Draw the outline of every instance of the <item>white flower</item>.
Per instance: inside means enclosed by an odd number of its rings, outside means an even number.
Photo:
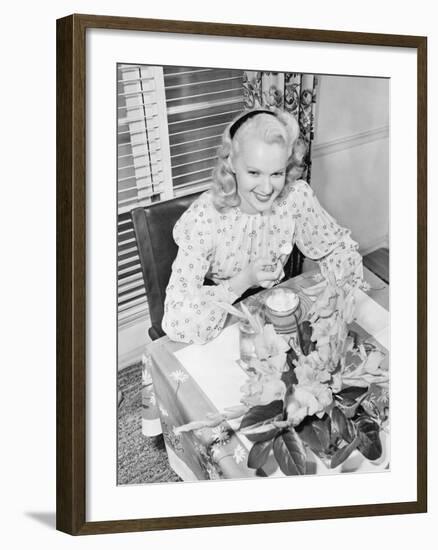
[[[280,360],[276,362],[276,367],[281,373],[284,369],[284,365],[286,360],[286,353],[288,350],[288,346],[283,338],[276,333],[273,324],[266,324],[261,332],[255,336],[254,342],[257,358],[260,360],[265,360],[279,356]]]
[[[162,415],[165,416],[169,416],[167,410],[161,405],[159,405],[159,409]]]
[[[248,406],[265,405],[275,400],[282,400],[286,393],[286,384],[281,380],[267,375],[254,374],[250,374],[247,381],[241,388],[242,393],[243,393],[241,401]]]
[[[212,429],[212,440],[222,445],[224,445],[228,443],[230,438],[230,436],[226,428],[222,425],[221,425]]]
[[[235,448],[233,455],[234,461],[235,459],[236,464],[240,464],[246,457],[246,452],[240,444]]]
[[[307,356],[301,356],[296,363],[295,373],[299,384],[294,386],[294,390],[287,400],[287,416],[294,426],[298,425],[306,416],[316,415],[322,417],[327,407],[331,404],[333,399],[331,390],[327,383],[331,377],[330,373],[324,368],[317,352],[312,352]]]
[[[388,405],[389,401],[389,392],[387,388],[385,388],[381,387],[381,393],[379,397],[377,398],[377,402],[383,405],[383,406]]]
[[[184,383],[187,379],[188,381],[189,376],[181,370],[178,370],[171,373],[170,376],[175,382],[180,383]]]

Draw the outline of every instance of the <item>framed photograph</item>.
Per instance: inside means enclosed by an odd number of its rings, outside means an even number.
[[[84,15],[73,15],[57,20],[57,529],[75,535],[427,512],[427,42],[426,37]]]

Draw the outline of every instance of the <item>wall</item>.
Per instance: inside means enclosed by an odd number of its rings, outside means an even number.
[[[2,36],[2,100],[8,107],[3,113],[5,159],[2,172],[2,181],[14,183],[2,187],[2,255],[8,265],[1,271],[2,293],[2,452],[0,458],[2,477],[2,529],[0,537],[4,548],[94,549],[104,545],[106,549],[187,549],[194,550],[295,548],[330,550],[351,547],[355,550],[431,548],[437,532],[438,510],[437,489],[438,433],[432,421],[438,414],[437,399],[430,399],[430,493],[428,514],[214,528],[72,538],[54,531],[55,489],[55,139],[55,19],[74,12],[143,17],[242,23],[382,33],[429,35],[429,98],[438,98],[438,33],[433,2],[418,0],[406,10],[399,1],[369,0],[365,3],[314,0],[310,6],[291,2],[273,5],[260,4],[251,9],[246,2],[223,0],[219,3],[162,0],[157,2],[107,0],[104,4],[98,0],[65,0],[33,3],[18,0],[4,4]],[[430,284],[430,395],[438,383],[438,371],[435,367],[432,336],[437,328],[438,308],[438,286]],[[436,151],[438,147],[437,130],[432,122],[437,120],[437,101],[429,101],[430,148],[429,181],[437,181]],[[430,215],[430,281],[438,280],[438,259],[432,252],[438,248],[438,216]],[[430,184],[429,197],[431,214],[438,209],[438,188]],[[17,209],[11,206],[20,204],[20,224],[17,220]],[[26,85],[22,86],[24,67],[27,75]],[[23,164],[23,147],[26,147],[26,160]],[[17,243],[27,243],[26,250]]]
[[[324,207],[342,224],[351,229],[353,237],[359,242],[361,251],[365,254],[381,246],[388,245],[389,183],[389,80],[384,79],[332,76],[320,76],[316,116],[316,132],[312,158],[312,186]]]
[[[148,335],[148,330],[151,326],[149,316],[138,318],[133,322],[119,328],[118,333],[118,370],[121,370],[141,360],[142,355],[146,352],[147,344],[151,341]]]

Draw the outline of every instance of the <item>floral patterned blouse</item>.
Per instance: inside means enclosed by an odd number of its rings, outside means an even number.
[[[331,270],[338,280],[348,272],[353,272],[358,282],[362,280],[362,259],[358,251],[358,245],[350,236],[350,231],[339,226],[333,218],[323,209],[310,186],[304,180],[298,180],[275,200],[270,213],[245,214],[238,206],[221,213],[214,207],[210,190],[199,196],[183,214],[174,226],[173,237],[179,248],[166,291],[165,310],[162,325],[163,329],[172,340],[193,343],[204,343],[218,335],[224,325],[227,315],[223,309],[215,305],[214,300],[231,304],[239,298],[228,285],[228,280],[258,257],[272,257],[273,264],[280,255],[280,249],[285,243],[296,244],[303,254],[313,260],[318,260],[322,275],[326,278]],[[204,285],[205,276],[216,284],[212,286]]]

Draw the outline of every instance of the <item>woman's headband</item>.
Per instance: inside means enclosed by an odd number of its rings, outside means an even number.
[[[247,120],[258,114],[264,113],[275,116],[275,113],[269,110],[251,110],[253,111],[249,111],[243,115],[237,120],[234,123],[230,128],[229,133],[230,133],[230,137],[233,138],[236,132],[246,120]]]

